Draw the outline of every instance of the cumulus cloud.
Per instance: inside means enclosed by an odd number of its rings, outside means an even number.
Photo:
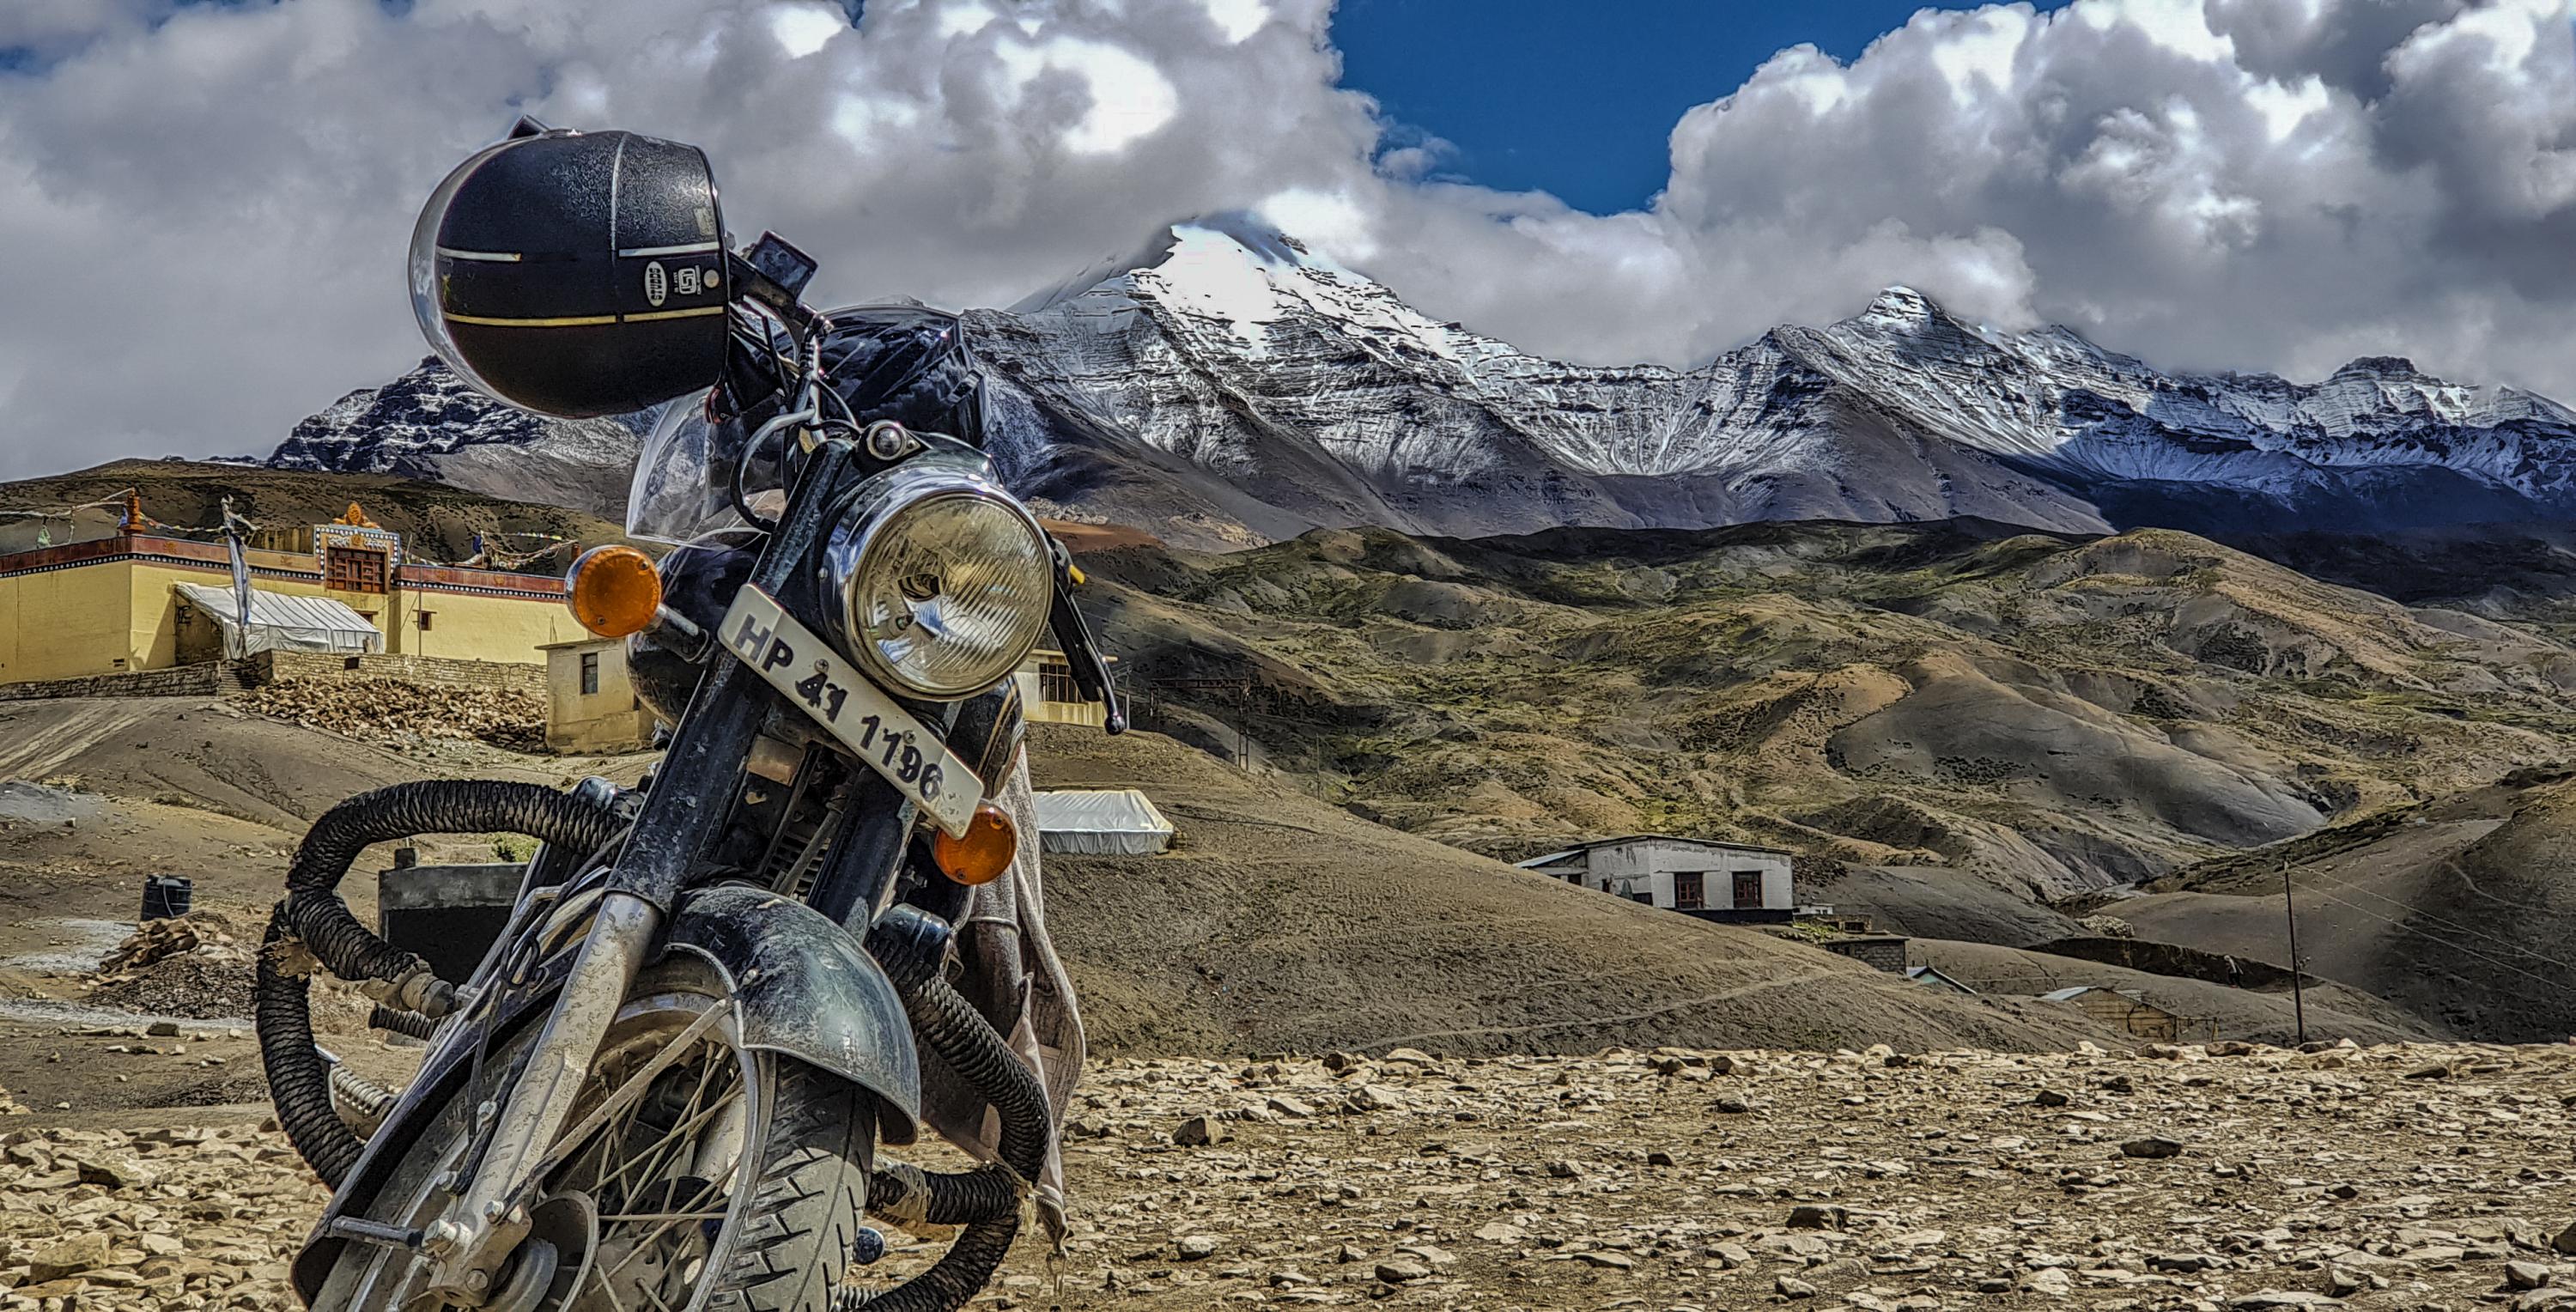
[[[775,227],[823,259],[822,296],[1005,304],[1184,215],[1254,207],[1424,307],[1539,351],[1587,361],[1694,361],[1778,323],[1848,315],[1883,283],[1912,281],[1970,316],[2007,324],[2059,319],[2158,363],[2318,374],[2356,353],[2403,353],[2468,379],[2515,381],[2575,398],[2576,64],[2563,0],[2089,0],[2044,17],[2021,5],[1921,14],[1848,64],[1794,47],[1674,126],[1670,183],[1649,208],[1608,217],[1465,184],[1437,171],[1442,147],[1340,86],[1325,0],[870,0],[858,27],[826,0],[309,0],[219,6],[163,0],[14,0],[0,10],[0,476],[24,476],[124,454],[264,452],[301,416],[407,365],[421,350],[399,287],[414,208],[446,168],[523,111],[560,125],[632,127],[707,147],[738,238]]]

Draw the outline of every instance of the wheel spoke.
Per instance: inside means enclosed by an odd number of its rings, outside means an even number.
[[[729,1092],[725,1098],[701,1111],[688,1114],[656,1143],[648,1155],[640,1155],[619,1168],[616,1173],[598,1182],[594,1189],[604,1192],[610,1184],[622,1181],[626,1173],[638,1165],[650,1161],[653,1168],[638,1175],[631,1187],[644,1187],[676,1160],[680,1151],[688,1145],[690,1136],[716,1114],[730,1108],[734,1094]]]
[[[675,1220],[662,1221],[613,1266],[606,1274],[612,1276],[647,1251],[679,1221]],[[713,1181],[703,1183],[698,1194],[692,1196],[689,1201],[693,1204],[715,1187]]]
[[[697,1106],[709,1081],[714,1077],[717,1067],[716,1062],[709,1061],[700,1064],[697,1082],[687,1099],[683,1103],[671,1129],[665,1131],[646,1153],[630,1161],[620,1172],[642,1162],[651,1162],[650,1169],[641,1173],[633,1184],[637,1186],[648,1185],[666,1166],[665,1153],[685,1132],[685,1126],[693,1109]]]

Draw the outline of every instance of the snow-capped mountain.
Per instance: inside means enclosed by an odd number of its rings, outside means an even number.
[[[2311,524],[2348,530],[2566,516],[2576,513],[2576,413],[2527,392],[2447,384],[2395,358],[2359,359],[2313,386],[2262,374],[2170,375],[2058,327],[2008,334],[1962,324],[1918,292],[1891,287],[1855,317],[1821,328],[1782,326],[1695,369],[1579,366],[1545,359],[1414,310],[1388,289],[1244,214],[1187,222],[1005,310],[970,312],[976,341],[998,370],[988,393],[989,444],[1012,484],[1058,513],[1142,524],[1190,546],[1248,545],[1327,525],[1372,524],[1448,536],[1522,532],[1562,525],[1695,527],[1757,519],[1907,520],[1973,516],[2075,532],[2152,522],[2219,534]],[[547,484],[589,488],[583,507],[613,510],[635,442],[624,424],[548,422],[492,403],[428,364],[384,388],[355,394],[300,427],[272,463],[419,473],[506,495],[561,499]]]
[[[1145,252],[977,322],[1030,405],[1000,449],[1026,484],[1149,522],[1172,519],[1171,460],[1225,483],[1180,517],[1185,537],[1211,524],[1264,537],[1316,523],[1370,522],[1449,535],[1520,531],[1561,523],[1683,527],[1765,518],[1919,519],[1968,515],[2074,531],[2152,522],[2212,531],[2307,520],[2344,528],[2567,516],[2576,506],[2576,415],[2539,396],[2428,379],[2401,359],[2359,359],[2315,386],[2264,375],[2168,375],[2058,327],[2006,334],[1963,325],[1917,291],[1891,287],[1856,317],[1819,329],[1786,325],[1692,370],[1587,367],[1548,361],[1410,309],[1384,287],[1234,215],[1180,226]],[[1231,506],[1227,493],[1249,496],[1293,522],[1277,526]]]
[[[384,473],[440,481],[497,496],[569,507],[621,520],[639,445],[637,428],[618,419],[570,421],[543,417],[493,400],[462,380],[434,356],[390,383],[351,392],[329,408],[302,421],[265,462],[273,467],[340,472]]]

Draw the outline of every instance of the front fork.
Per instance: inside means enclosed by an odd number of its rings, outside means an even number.
[[[481,1304],[500,1277],[502,1266],[530,1232],[528,1210],[518,1193],[537,1184],[534,1171],[569,1120],[581,1086],[615,1016],[650,954],[664,915],[657,906],[636,894],[612,890],[603,896],[591,927],[519,1080],[498,1107],[488,1101],[476,1109],[477,1121],[493,1121],[488,1151],[446,1215],[423,1230],[422,1249],[433,1259],[429,1290],[455,1305]]]

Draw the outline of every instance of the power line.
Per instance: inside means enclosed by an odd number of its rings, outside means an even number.
[[[2418,934],[2433,941],[2554,989],[2564,989],[2566,980],[2554,980],[2489,956],[2465,945],[2328,894],[2320,894],[2311,890],[2313,896],[2318,896],[2371,918]],[[2575,967],[2551,959],[2553,964],[2575,971]]]
[[[2572,963],[2506,940],[2477,928],[2413,906],[2403,901],[2359,886],[2356,881],[2317,881],[2309,887],[2312,894],[2328,888],[2360,894],[2403,910],[2408,918],[2431,921],[2455,932],[2492,943],[2504,950],[2576,973],[2576,963]],[[2445,861],[2443,865],[2456,868],[2456,861]]]

